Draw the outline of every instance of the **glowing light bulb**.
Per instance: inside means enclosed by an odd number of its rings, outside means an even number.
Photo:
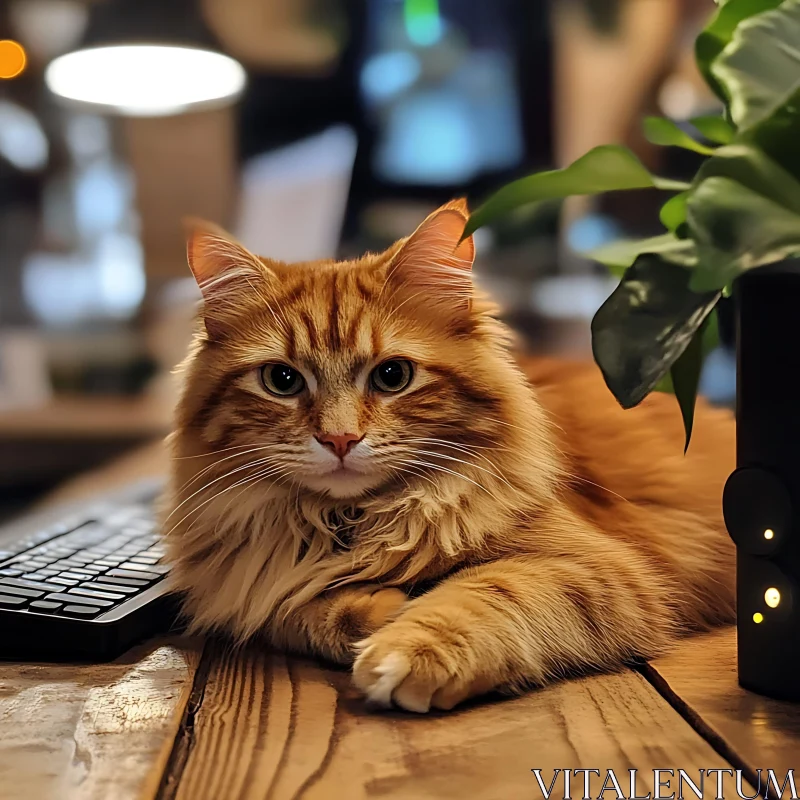
[[[771,608],[777,608],[781,601],[781,595],[779,590],[775,587],[771,587],[766,590],[764,597],[766,604]]]
[[[769,528],[765,530],[763,535],[766,540],[771,540],[773,539],[775,534],[773,530]]]
[[[142,44],[138,45],[117,45],[80,50],[55,59],[46,70],[45,81],[54,94],[72,101],[100,106],[131,116],[161,116],[181,113],[194,108],[219,106],[235,100],[243,91],[246,81],[245,71],[238,62],[222,54],[207,50],[176,46]]]
[[[759,624],[763,622],[764,618],[763,614],[759,613],[761,612],[757,612],[753,614],[753,621],[757,624]]]

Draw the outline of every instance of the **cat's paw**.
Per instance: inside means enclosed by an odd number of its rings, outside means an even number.
[[[361,600],[361,609],[364,614],[367,627],[370,631],[377,630],[385,625],[395,618],[408,600],[407,595],[400,589],[391,587],[387,588],[376,586]]]
[[[356,686],[371,705],[388,708],[393,704],[412,712],[427,713],[431,707],[448,710],[469,697],[489,691],[493,686],[493,681],[478,676],[464,661],[463,654],[455,653],[423,626],[401,620],[385,627],[357,645],[359,653],[353,667],[353,679]]]

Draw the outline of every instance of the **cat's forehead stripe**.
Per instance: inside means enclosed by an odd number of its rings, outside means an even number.
[[[287,356],[290,360],[318,361],[333,354],[350,356],[352,360],[362,360],[377,355],[383,341],[374,309],[365,298],[375,299],[375,293],[367,284],[366,278],[354,269],[350,271],[321,271],[307,275],[303,286],[292,285],[280,302],[286,324],[284,332]]]

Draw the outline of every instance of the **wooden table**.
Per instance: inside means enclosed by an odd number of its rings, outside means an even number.
[[[671,654],[644,668],[562,682],[518,698],[476,703],[453,712],[424,715],[367,712],[350,687],[348,673],[256,648],[233,651],[196,640],[166,639],[149,642],[113,663],[94,666],[0,664],[0,799],[45,800],[172,798],[183,800],[328,800],[368,798],[506,800],[543,797],[532,769],[549,785],[554,769],[597,769],[602,778],[591,775],[591,796],[597,797],[610,769],[629,795],[629,769],[638,769],[638,794],[655,793],[653,769],[683,769],[696,783],[701,769],[742,769],[750,784],[756,780],[756,769],[773,769],[782,778],[794,768],[800,790],[800,706],[776,702],[742,691],[735,680],[735,632],[726,628],[681,642]],[[137,453],[108,468],[73,481],[49,501],[79,497],[164,468],[160,446]],[[572,797],[583,795],[583,772],[572,778]],[[737,797],[734,779],[725,775],[724,798]],[[705,798],[716,796],[715,773],[706,778]],[[551,797],[564,796],[562,772]],[[618,797],[609,787],[603,798]]]

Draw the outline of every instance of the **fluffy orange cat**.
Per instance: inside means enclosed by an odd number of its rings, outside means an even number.
[[[674,398],[653,395],[632,412],[619,410],[594,366],[531,362],[522,371],[510,354],[508,333],[471,282],[472,240],[459,241],[468,211],[460,200],[434,212],[412,235],[383,253],[341,263],[327,261],[289,265],[254,256],[215,228],[197,227],[189,243],[189,262],[204,295],[203,321],[184,367],[184,387],[171,440],[172,476],[165,516],[174,576],[195,630],[223,631],[240,640],[258,636],[272,646],[352,665],[355,685],[371,702],[425,713],[491,690],[516,692],[574,672],[608,668],[661,653],[675,636],[734,619],[734,554],[723,526],[719,504],[724,479],[733,468],[733,426],[729,415],[700,405],[690,455],[683,457],[680,416]]]

